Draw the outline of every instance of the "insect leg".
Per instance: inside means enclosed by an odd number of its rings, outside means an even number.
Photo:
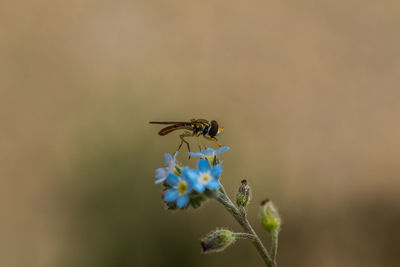
[[[200,136],[197,136],[198,144],[200,152],[202,149],[201,147]]]
[[[218,147],[221,147],[224,146],[218,143],[218,139],[214,137],[204,136],[204,138],[206,138],[208,140],[215,142]]]
[[[204,139],[199,138],[199,143],[200,151],[203,150],[207,149],[208,148],[204,145],[203,140]]]
[[[194,135],[192,132],[186,131],[184,133],[179,136],[181,140],[181,142],[177,150],[178,152],[183,144],[183,143],[187,143],[186,144],[188,148],[189,153],[190,151],[190,146],[188,142],[183,138],[186,137],[190,137]],[[189,158],[190,160],[190,156],[189,154]]]

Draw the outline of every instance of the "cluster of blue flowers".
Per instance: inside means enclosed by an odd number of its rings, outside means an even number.
[[[216,150],[208,148],[198,153],[189,152],[189,156],[199,156],[200,158],[197,165],[197,169],[191,169],[187,166],[182,167],[176,160],[177,152],[172,156],[169,154],[164,154],[164,161],[165,167],[159,168],[155,171],[156,184],[162,183],[164,187],[162,198],[167,205],[169,209],[186,208],[189,204],[195,208],[201,206],[201,202],[205,201],[209,197],[213,197],[215,193],[220,187],[220,183],[219,179],[222,173],[222,166],[219,162],[217,155],[227,151],[230,147],[222,147]]]

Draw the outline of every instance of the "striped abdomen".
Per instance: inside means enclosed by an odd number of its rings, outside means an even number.
[[[154,121],[152,122],[148,122],[151,124],[174,124],[169,126],[168,126],[160,130],[158,134],[162,136],[166,135],[176,130],[183,129],[191,130],[193,129],[192,124],[191,122],[158,122]]]

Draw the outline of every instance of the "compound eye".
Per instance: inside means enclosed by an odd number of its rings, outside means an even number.
[[[213,137],[217,135],[218,133],[219,128],[218,123],[214,120],[212,120],[211,123],[210,129],[208,133],[209,135],[209,136]]]

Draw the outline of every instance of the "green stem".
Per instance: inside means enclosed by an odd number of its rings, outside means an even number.
[[[279,231],[277,230],[273,232],[271,236],[271,256],[272,260],[276,266],[276,258],[278,246],[278,235]]]
[[[228,211],[242,227],[245,232],[251,235],[255,238],[251,241],[264,261],[267,267],[276,267],[276,263],[271,258],[268,252],[250,224],[247,219],[246,213],[244,212],[241,213],[237,207],[233,203],[227,194],[224,188],[221,183],[220,191],[218,191],[217,199]]]

